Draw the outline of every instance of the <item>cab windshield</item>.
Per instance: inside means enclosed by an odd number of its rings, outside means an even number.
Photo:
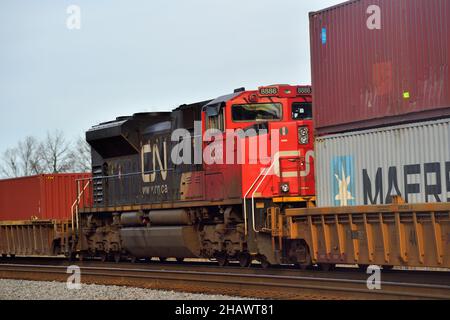
[[[234,122],[242,122],[265,121],[276,121],[282,119],[282,103],[262,103],[258,104],[248,104],[232,105],[232,118]]]

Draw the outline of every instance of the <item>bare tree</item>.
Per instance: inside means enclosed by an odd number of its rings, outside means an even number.
[[[30,136],[19,142],[17,147],[8,149],[2,154],[2,163],[0,171],[2,176],[9,177],[30,176],[28,175],[39,174],[43,172],[40,162],[39,145],[38,141],[34,138]]]
[[[79,137],[76,142],[74,147],[70,155],[73,165],[72,169],[76,172],[89,172],[91,169],[91,148],[84,138]]]
[[[39,148],[39,143],[34,137],[28,136],[30,137],[26,137],[24,141],[19,142],[18,147],[18,151],[19,157],[21,161],[21,175],[26,176],[43,173],[41,162]]]
[[[19,168],[18,152],[17,148],[10,148],[5,151],[2,156],[2,164],[0,168],[1,175],[4,177],[10,178],[12,177],[16,177],[20,175]]]
[[[47,132],[46,139],[40,142],[35,138],[30,136],[19,142],[16,147],[8,149],[0,156],[0,177],[15,177],[26,176],[44,173],[84,172],[89,172],[91,168],[91,149],[88,143],[81,137],[76,140],[73,144],[67,141],[62,131]]]
[[[72,170],[73,166],[73,160],[70,155],[71,153],[71,145],[66,139],[62,131],[57,130],[52,133],[48,132],[45,141],[41,143],[40,151],[40,155],[44,169],[45,173],[59,173],[68,172]]]

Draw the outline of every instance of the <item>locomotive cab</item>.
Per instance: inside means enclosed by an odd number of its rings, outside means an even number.
[[[203,136],[208,136],[208,129],[221,133],[216,135],[214,142],[222,142],[220,154],[213,163],[204,163],[204,171],[211,173],[207,176],[220,178],[216,185],[222,185],[221,190],[233,186],[234,179],[239,178],[242,203],[242,216],[244,220],[244,231],[249,251],[264,263],[272,263],[285,261],[286,253],[282,249],[281,239],[277,240],[280,250],[274,250],[274,235],[278,234],[284,218],[280,214],[285,207],[299,208],[314,204],[315,198],[312,104],[311,87],[305,86],[273,85],[253,91],[236,90],[233,94],[221,97],[207,104],[202,110]],[[204,146],[204,153],[208,154],[212,141],[205,141]]]
[[[255,194],[257,198],[266,198],[281,202],[298,202],[313,201],[315,193],[314,178],[312,104],[311,87],[305,86],[273,85],[253,91],[236,90],[233,94],[221,97],[211,102],[204,107],[202,117],[204,136],[208,130],[215,130],[223,133],[223,147],[222,157],[212,164],[205,164],[206,170],[219,170],[224,167],[217,165],[222,164],[230,165],[230,160],[241,165],[242,177],[242,197],[246,198],[254,191],[252,186],[261,178],[260,173],[273,165],[261,184]],[[224,146],[232,139],[235,145],[233,150]],[[205,148],[211,143],[207,142],[203,144]],[[235,153],[229,157],[226,153]]]

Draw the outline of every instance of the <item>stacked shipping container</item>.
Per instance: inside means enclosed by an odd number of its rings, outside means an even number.
[[[446,0],[358,0],[310,14],[313,95],[315,124],[319,138],[316,142],[316,165],[318,206],[339,206],[389,203],[393,195],[399,195],[408,202],[448,202],[450,197],[450,123],[447,119],[450,115],[450,2]]]
[[[366,130],[335,135],[329,135],[317,138],[315,146],[319,164],[316,168],[316,186],[320,191],[318,197],[318,202],[320,207],[355,205],[387,204],[392,202],[392,196],[400,196],[408,203],[450,202],[450,119],[370,130]]]
[[[310,14],[310,22],[314,116],[317,131],[320,135],[413,121],[450,116],[450,72],[449,68],[450,36],[450,0],[359,0],[350,1],[332,8]]]
[[[77,194],[77,180],[82,179],[89,179],[92,174],[53,174],[49,175],[40,175],[28,177],[0,180],[0,221],[19,221],[42,220],[67,220],[71,218],[71,206],[75,201]],[[85,201],[91,201],[90,199]]]

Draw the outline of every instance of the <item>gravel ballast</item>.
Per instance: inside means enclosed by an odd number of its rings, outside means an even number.
[[[90,284],[83,284],[80,290],[68,290],[65,283],[59,282],[48,282],[0,279],[0,300],[238,300],[241,298],[221,295],[210,295],[146,289],[118,286],[110,286]]]

